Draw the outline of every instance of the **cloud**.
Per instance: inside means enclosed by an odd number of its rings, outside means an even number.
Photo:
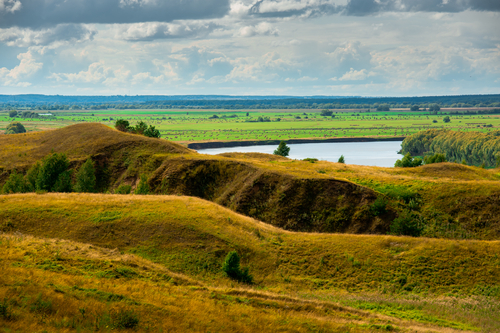
[[[342,81],[357,81],[364,80],[370,76],[374,76],[376,74],[373,72],[369,72],[365,69],[359,70],[354,70],[352,67],[349,72],[345,73],[342,77],[337,80]]]
[[[381,12],[462,12],[467,10],[486,11],[500,11],[500,1],[496,0],[349,0],[348,4],[343,8],[343,13],[347,15],[362,16],[369,15]]]
[[[278,36],[279,34],[279,30],[275,28],[270,24],[266,22],[262,22],[255,26],[248,26],[242,27],[239,31],[239,36],[245,37],[262,36]]]
[[[43,67],[43,63],[36,62],[31,51],[27,51],[29,52],[19,54],[17,57],[20,61],[19,65],[15,67],[10,70],[4,67],[0,69],[0,81],[3,85],[8,86],[18,86],[25,87],[31,85],[30,83],[26,82],[21,82],[22,79],[28,78],[34,74],[38,71]]]
[[[229,0],[108,0],[0,0],[0,28],[4,28],[16,26],[38,28],[67,23],[100,23],[104,24],[148,22],[170,22],[174,20],[189,19],[198,19],[217,18],[226,15],[230,9]]]
[[[311,17],[323,15],[328,15],[338,13],[341,7],[336,5],[334,1],[330,0],[258,0],[249,10],[249,14],[260,17],[283,17],[281,18],[296,16],[307,17]]]
[[[222,27],[214,22],[204,23],[195,22],[191,24],[181,24],[153,22],[149,22],[147,23],[138,23],[120,27],[116,36],[117,38],[132,41],[147,41],[159,39],[190,38],[198,38],[205,37],[215,30]]]
[[[97,31],[88,28],[84,25],[66,24],[60,25],[53,28],[37,30],[16,27],[5,29],[0,29],[0,42],[5,42],[8,46],[27,47],[37,45],[48,45],[57,41],[76,42],[87,40],[92,40]]]

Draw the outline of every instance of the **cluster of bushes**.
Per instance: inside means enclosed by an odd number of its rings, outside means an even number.
[[[148,126],[145,122],[141,121],[134,126],[130,126],[130,124],[127,120],[119,119],[115,123],[115,128],[120,131],[125,132],[147,136],[147,137],[160,138],[160,132],[154,126],[150,125]]]
[[[26,133],[26,130],[24,126],[19,122],[13,122],[9,124],[6,129],[5,134],[13,134]]]
[[[402,159],[396,161],[395,166],[396,167],[416,167],[422,165],[423,160],[420,158],[414,158],[409,154],[411,153],[407,153]]]
[[[72,182],[72,172],[69,168],[70,162],[65,154],[54,153],[33,165],[24,176],[14,171],[10,175],[3,187],[2,192],[6,194],[12,193],[41,192],[95,192],[96,188],[96,181],[94,162],[90,158],[78,169],[75,175],[75,183]]]
[[[251,284],[253,281],[253,277],[249,273],[248,267],[240,268],[240,258],[236,251],[230,251],[226,257],[222,268],[223,270],[229,278],[242,282]]]

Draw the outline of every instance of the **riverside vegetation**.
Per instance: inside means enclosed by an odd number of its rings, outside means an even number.
[[[94,331],[98,330],[175,331],[335,331],[339,332],[418,331],[447,332],[458,331],[499,331],[498,312],[500,308],[500,267],[498,171],[452,163],[434,163],[415,168],[377,168],[312,160],[298,161],[275,155],[243,154],[202,155],[175,143],[117,131],[99,124],[79,124],[54,131],[0,136],[0,184],[6,184],[14,173],[18,179],[29,180],[29,172],[38,162],[40,170],[51,157],[67,161],[59,175],[68,172],[72,190],[89,183],[97,193],[45,193],[52,189],[34,186],[38,193],[0,195],[0,250],[2,254],[0,284],[0,326],[12,331]],[[151,195],[105,194],[134,192]],[[422,237],[394,236],[404,234]]]

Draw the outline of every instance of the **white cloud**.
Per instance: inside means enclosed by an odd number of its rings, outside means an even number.
[[[83,25],[68,25],[64,24],[56,27],[38,30],[34,30],[25,28],[20,28],[16,27],[5,29],[0,29],[0,42],[5,42],[8,46],[23,47],[27,47],[37,45],[48,45],[57,42],[70,42],[72,43],[92,40],[96,32],[94,29]]]
[[[248,26],[242,27],[239,31],[239,36],[245,37],[262,36],[278,36],[279,34],[279,30],[274,27],[270,24],[266,22],[262,22],[254,26]]]
[[[180,23],[145,22],[147,23],[139,23],[120,26],[116,34],[116,38],[132,41],[146,41],[158,39],[190,38],[198,38],[205,37],[215,30],[222,27],[219,25],[212,22],[205,23],[201,22]]]
[[[22,5],[21,1],[17,0],[0,0],[0,12],[4,11],[8,13],[13,13],[20,10],[22,6]]]
[[[4,67],[0,69],[0,82],[4,85],[9,86],[9,85],[26,87],[32,84],[28,82],[20,81],[30,77],[37,72],[43,67],[43,63],[37,62],[33,55],[31,51],[27,51],[29,52],[19,54],[17,57],[20,61],[19,65],[11,69],[10,70]]]
[[[354,70],[352,67],[349,72],[345,73],[345,74],[337,80],[342,81],[353,81],[364,80],[369,77],[375,75],[375,73],[373,72],[369,72],[365,69],[359,70]]]

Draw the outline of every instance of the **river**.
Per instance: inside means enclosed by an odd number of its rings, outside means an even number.
[[[401,141],[374,141],[370,142],[348,142],[293,144],[289,144],[290,150],[289,158],[296,159],[315,158],[328,161],[337,162],[340,156],[344,156],[346,164],[351,164],[386,167],[393,167],[397,159],[401,159],[403,156],[396,153],[401,149]],[[218,148],[208,149],[198,149],[199,153],[212,155],[229,152],[256,152],[272,154],[277,147],[273,145],[257,145],[255,146]]]

